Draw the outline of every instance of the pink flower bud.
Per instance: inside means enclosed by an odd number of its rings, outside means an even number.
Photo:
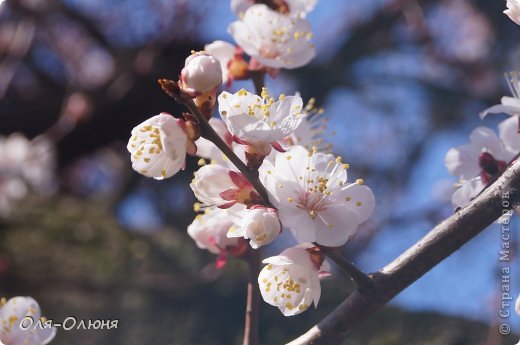
[[[222,84],[222,71],[219,60],[214,57],[214,56],[199,52],[193,54],[186,59],[185,65],[181,72],[181,84],[183,91],[196,95],[214,90]]]

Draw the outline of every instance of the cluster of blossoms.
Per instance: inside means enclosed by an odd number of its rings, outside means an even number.
[[[45,326],[45,320],[41,315],[41,311],[37,302],[32,297],[15,297],[6,301],[3,297],[0,301],[0,343],[6,345],[44,345],[53,340],[56,334],[56,327]]]
[[[43,195],[51,193],[55,190],[56,184],[54,174],[55,157],[54,146],[46,137],[42,136],[37,137],[31,141],[21,134],[15,133],[7,137],[0,136],[0,215],[5,215],[9,213],[14,202],[23,198],[30,190]]]
[[[280,68],[296,68],[306,64],[315,56],[310,25],[304,17],[314,6],[316,1],[293,0],[263,1],[261,5],[249,0],[232,1],[232,9],[241,17],[227,29],[239,45],[218,41],[206,45],[204,52],[194,52],[187,58],[178,82],[162,81],[164,90],[191,110],[180,118],[164,113],[154,116],[133,129],[128,145],[134,170],[146,176],[158,179],[170,178],[185,166],[186,154],[200,156],[199,167],[190,186],[198,200],[194,211],[202,211],[188,228],[188,233],[199,247],[218,255],[217,267],[222,267],[229,255],[241,257],[276,240],[282,231],[289,231],[299,245],[285,249],[280,255],[264,259],[258,282],[263,299],[287,316],[295,315],[318,303],[321,294],[320,279],[328,275],[328,266],[320,246],[337,247],[344,245],[356,232],[360,224],[369,218],[375,206],[374,196],[361,178],[347,183],[349,165],[327,151],[331,148],[321,138],[325,128],[320,122],[321,109],[316,111],[311,100],[306,107],[298,94],[272,97],[264,87],[258,95],[242,89],[234,93],[218,91],[222,84],[229,86],[233,80],[243,80],[268,74],[274,77]],[[221,119],[211,116],[217,108]]]

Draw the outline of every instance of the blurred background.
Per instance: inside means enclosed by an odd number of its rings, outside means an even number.
[[[246,291],[246,266],[239,260],[231,260],[223,270],[214,269],[215,256],[198,249],[185,230],[194,218],[192,194],[188,186],[198,159],[188,157],[187,170],[166,181],[150,180],[133,172],[125,147],[132,127],[161,111],[176,113],[182,111],[156,84],[158,77],[176,79],[189,52],[217,39],[233,42],[225,28],[236,19],[227,0],[0,0],[0,217],[0,296],[32,295],[41,305],[44,315],[58,321],[67,317],[120,319],[118,329],[60,331],[52,344],[223,344],[241,343]],[[340,1],[322,0],[308,17],[314,27],[317,58],[304,68],[285,72],[266,82],[274,94],[300,91],[305,101],[314,96],[329,120],[325,138],[351,165],[351,178],[363,177],[378,198],[375,214],[345,248],[345,254],[366,271],[375,271],[393,259],[454,211],[450,203],[454,180],[444,168],[444,156],[449,148],[466,143],[472,129],[483,124],[494,128],[504,115],[479,120],[478,113],[509,93],[502,73],[520,67],[520,28],[502,14],[506,1],[472,0],[350,0]],[[353,335],[346,344],[514,345],[519,336],[500,337],[497,329],[501,281],[499,268],[500,228],[494,225],[409,288]],[[330,312],[354,288],[340,272],[324,282],[319,308],[285,319],[277,309],[263,303],[260,323],[262,344],[281,344],[300,334]],[[516,219],[512,224],[512,296],[520,293],[519,229]],[[519,334],[520,318],[514,314],[507,320]],[[264,251],[267,256],[280,250],[275,244]],[[250,83],[235,83],[231,89],[245,87],[252,90]]]

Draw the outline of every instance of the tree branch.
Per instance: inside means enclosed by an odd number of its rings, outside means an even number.
[[[260,300],[260,293],[258,283],[257,281],[260,269],[260,249],[249,249],[249,256],[247,259],[249,271],[248,272],[247,299],[243,345],[255,345],[259,344],[258,327]]]
[[[359,269],[352,263],[343,257],[337,250],[337,248],[333,248],[322,246],[316,243],[314,243],[325,255],[335,263],[344,271],[345,271],[356,284],[360,290],[361,293],[365,293],[366,290],[372,287],[372,279],[367,275]]]
[[[302,335],[287,345],[295,345],[340,344],[349,332],[361,324],[371,315],[380,309],[394,297],[490,225],[505,212],[509,210],[520,202],[520,160],[512,163],[500,178],[467,206],[458,211],[438,225],[423,238],[392,262],[378,272],[373,275],[373,287],[365,293],[356,290],[340,305],[319,323]]]

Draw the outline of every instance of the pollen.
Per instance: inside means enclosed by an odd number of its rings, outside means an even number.
[[[357,201],[355,205],[358,206],[362,206],[362,202],[358,201],[358,203]]]
[[[261,92],[261,96],[264,100],[265,99],[269,98],[269,93],[266,87],[263,87]]]
[[[292,197],[288,197],[287,200],[289,203],[293,202],[294,200]]]
[[[307,304],[303,304],[305,303],[302,304],[301,303],[298,307],[299,310],[303,311],[307,309],[308,309],[309,305]]]
[[[364,180],[362,179],[357,179],[356,182],[356,184],[361,185],[365,184],[364,183]]]
[[[237,92],[237,95],[242,96],[246,96],[248,92],[244,89],[243,88]]]
[[[194,212],[199,212],[201,209],[201,204],[197,202],[193,204],[193,208]]]

